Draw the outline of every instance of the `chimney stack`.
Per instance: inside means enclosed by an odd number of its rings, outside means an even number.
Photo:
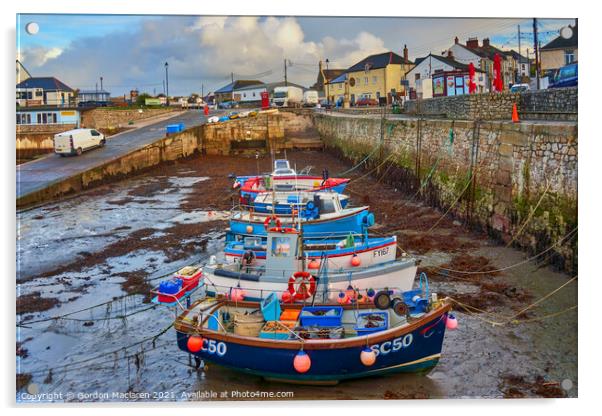
[[[483,42],[483,47],[489,47],[490,45],[490,39],[488,38],[484,38],[482,42]]]
[[[459,43],[459,38],[456,36],[454,40],[454,43],[457,44]]]
[[[407,45],[404,44],[403,54],[404,62],[405,63],[407,64],[409,60],[408,57],[408,50]]]
[[[474,49],[478,48],[478,38],[474,37],[473,38],[469,38],[466,42],[466,47],[470,49]]]
[[[454,59],[453,51],[450,49],[447,54],[448,58],[453,59]]]

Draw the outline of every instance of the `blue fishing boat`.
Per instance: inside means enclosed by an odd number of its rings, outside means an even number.
[[[379,309],[373,304],[342,305],[322,304],[314,306],[275,304],[276,295],[272,294],[260,303],[228,300],[198,301],[176,319],[177,342],[180,349],[206,361],[238,371],[271,380],[307,384],[335,384],[342,380],[404,372],[427,372],[437,364],[441,357],[443,340],[451,306],[447,300],[432,301],[426,297],[427,306],[411,317],[407,314],[399,314],[390,309]]]
[[[340,201],[347,197],[331,192],[321,192],[314,195],[315,199],[307,202],[302,209],[293,214],[283,214],[276,216],[270,213],[258,212],[244,209],[233,213],[230,218],[230,230],[232,234],[265,236],[267,228],[273,226],[292,227],[302,226],[306,237],[318,236],[323,237],[329,233],[336,235],[345,235],[349,233],[362,234],[366,229],[374,224],[374,217],[367,206],[350,208],[343,208]]]
[[[299,212],[305,216],[315,215],[315,212],[324,211],[332,199],[338,199],[342,209],[346,207],[349,200],[349,196],[336,193],[329,198],[324,198],[324,192],[304,192],[292,191],[290,192],[271,192],[259,194],[253,201],[241,201],[241,208],[259,213],[265,213],[281,215],[292,215],[294,211]]]

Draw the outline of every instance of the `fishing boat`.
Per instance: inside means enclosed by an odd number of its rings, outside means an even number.
[[[275,214],[244,209],[233,212],[230,218],[230,230],[232,234],[265,236],[267,228],[272,225],[287,227],[293,227],[299,224],[303,225],[305,235],[309,237],[313,235],[322,236],[327,233],[340,234],[354,233],[361,234],[367,228],[374,225],[374,215],[370,213],[368,206],[345,208],[340,204],[346,197],[333,192],[319,192],[314,195],[314,199],[308,202],[299,210],[290,214],[283,214],[276,216]]]
[[[336,270],[353,269],[360,266],[369,266],[394,261],[396,256],[396,249],[397,241],[396,236],[386,237],[368,237],[350,234],[342,239],[329,238],[323,239],[312,238],[303,240],[303,258],[298,259],[299,268],[303,262],[307,270],[318,270],[321,266],[322,257],[327,258],[329,270]],[[225,258],[231,262],[240,262],[251,265],[260,266],[264,265],[266,260],[267,240],[260,237],[244,237],[240,240],[227,242],[224,251]]]
[[[241,208],[253,211],[259,213],[271,213],[279,215],[291,215],[295,211],[305,212],[310,216],[316,209],[324,211],[327,210],[331,200],[338,200],[342,209],[347,206],[349,199],[347,195],[335,193],[328,194],[324,192],[290,191],[284,192],[268,192],[259,194],[253,201],[241,201]]]
[[[326,170],[322,176],[318,176],[298,173],[290,167],[288,160],[284,159],[279,159],[274,162],[274,169],[270,174],[250,176],[236,176],[233,188],[240,188],[241,197],[246,203],[251,202],[259,195],[270,191],[283,192],[307,191],[311,192],[330,191],[339,193],[343,193],[347,185],[350,180],[346,178],[329,178]]]
[[[411,313],[396,313],[389,308],[379,308],[374,304],[335,305],[331,304],[307,305],[279,303],[277,294],[271,293],[261,303],[229,300],[199,300],[177,317],[174,326],[177,332],[177,341],[180,349],[200,359],[241,372],[281,382],[328,385],[344,380],[403,372],[426,373],[440,361],[446,326],[452,330],[458,323],[450,313],[451,306],[447,299],[439,300],[423,291],[419,296],[423,301],[423,307]]]
[[[203,271],[209,294],[227,294],[232,297],[249,300],[262,300],[267,293],[276,292],[285,294],[290,290],[291,296],[290,301],[304,301],[310,297],[317,297],[320,302],[336,301],[338,296],[350,288],[360,291],[366,292],[376,287],[397,287],[405,291],[412,289],[418,263],[414,258],[406,257],[396,260],[393,246],[387,246],[385,250],[373,250],[370,255],[375,256],[385,256],[389,261],[378,262],[364,259],[365,263],[360,262],[357,266],[343,267],[323,254],[320,258],[318,268],[311,271],[303,252],[303,238],[297,229],[276,227],[267,230],[266,257],[264,265],[258,265],[247,262],[221,263],[213,255]],[[331,263],[339,267],[330,268]],[[244,292],[238,288],[245,286]]]

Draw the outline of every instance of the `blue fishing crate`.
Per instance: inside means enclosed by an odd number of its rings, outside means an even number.
[[[276,321],[280,318],[281,312],[280,303],[278,298],[275,292],[271,292],[261,303],[261,311],[265,321]]]
[[[364,313],[358,313],[357,324],[354,328],[359,336],[367,335],[378,332],[388,329],[388,312],[364,312]],[[373,327],[359,326],[360,323],[366,324],[369,322],[377,322],[381,325]],[[378,316],[383,318],[382,321],[377,320],[369,319],[370,316]]]
[[[303,307],[300,316],[300,322],[301,326],[313,326],[334,327],[341,326],[343,308],[339,306],[335,306],[329,307],[324,306],[322,307]]]

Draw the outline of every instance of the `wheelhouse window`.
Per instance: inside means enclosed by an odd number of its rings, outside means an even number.
[[[274,257],[283,257],[283,258],[291,256],[291,241],[290,237],[272,237],[271,255]]]

